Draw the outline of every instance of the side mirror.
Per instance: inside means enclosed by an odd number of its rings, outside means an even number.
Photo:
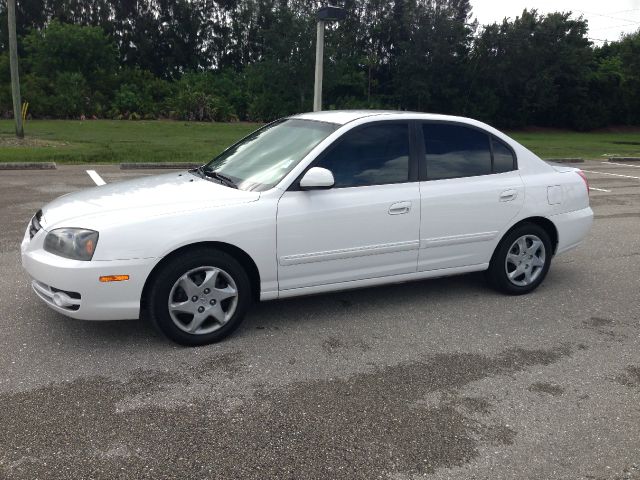
[[[302,190],[325,189],[329,189],[333,187],[335,183],[334,177],[331,171],[327,169],[319,167],[313,167],[307,171],[300,181],[299,185]]]

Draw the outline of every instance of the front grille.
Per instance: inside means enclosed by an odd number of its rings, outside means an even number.
[[[29,227],[29,233],[30,239],[34,239],[33,238],[38,231],[42,229],[41,223],[40,223],[42,216],[42,210],[39,210],[34,216],[31,221]]]

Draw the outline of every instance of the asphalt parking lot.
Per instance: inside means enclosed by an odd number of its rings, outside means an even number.
[[[530,296],[509,297],[490,291],[479,274],[259,304],[233,337],[217,345],[194,349],[174,346],[141,321],[90,323],[68,319],[47,309],[31,291],[28,278],[20,267],[19,244],[29,219],[42,204],[62,194],[94,185],[84,170],[94,167],[107,182],[155,172],[120,170],[113,166],[63,166],[54,171],[0,171],[0,479],[248,478],[461,479],[640,479],[640,164],[614,165],[593,161],[582,165],[595,189],[590,198],[597,219],[585,245],[555,259],[545,283]]]

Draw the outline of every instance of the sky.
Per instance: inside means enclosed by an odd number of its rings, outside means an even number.
[[[595,43],[600,44],[605,40],[611,41],[619,39],[621,34],[634,32],[640,29],[640,0],[609,0],[605,2],[592,0],[471,0],[473,18],[477,19],[481,25],[499,22],[506,17],[513,19],[525,9],[536,9],[541,13],[548,13],[558,11],[571,11],[577,16],[582,15],[589,23],[589,36]]]

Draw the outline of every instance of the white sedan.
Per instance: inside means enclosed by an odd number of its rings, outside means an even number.
[[[582,243],[593,221],[586,178],[579,169],[549,165],[514,140],[486,124],[466,118],[404,112],[336,111],[303,114],[275,121],[234,144],[209,163],[197,169],[105,185],[60,197],[39,210],[28,226],[21,248],[23,265],[32,278],[33,291],[55,311],[76,319],[103,320],[149,318],[166,336],[181,344],[198,345],[219,341],[238,327],[252,300],[266,300],[481,271],[495,288],[510,295],[532,292],[545,279],[552,257]]]

